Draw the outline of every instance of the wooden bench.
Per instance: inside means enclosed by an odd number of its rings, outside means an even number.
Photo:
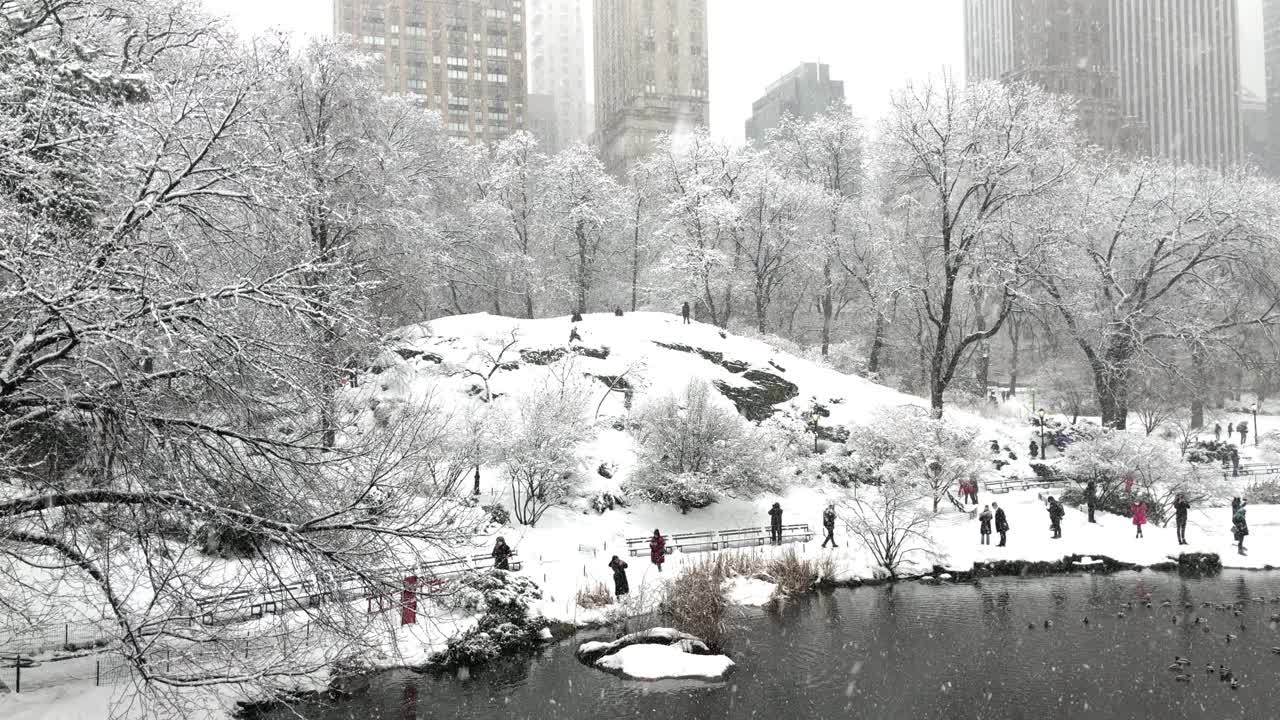
[[[1065,488],[1072,482],[1064,478],[1042,478],[1037,476],[1029,478],[1002,478],[985,481],[986,488],[989,492],[998,493],[1004,493],[1014,490]]]
[[[668,555],[678,549],[682,552],[696,552],[727,549],[732,547],[761,546],[770,543],[770,528],[766,526],[696,532],[676,533],[664,536],[666,551]],[[813,533],[807,524],[794,524],[782,526],[782,543],[807,542],[813,539]],[[632,556],[643,556],[650,552],[649,544],[650,536],[627,538],[628,553]]]
[[[1241,464],[1237,473],[1233,473],[1229,465],[1224,466],[1224,470],[1223,474],[1224,478],[1251,476],[1268,475],[1280,474],[1280,465],[1259,463],[1251,463],[1247,464]]]

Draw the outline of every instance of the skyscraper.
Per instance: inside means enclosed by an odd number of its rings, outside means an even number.
[[[624,177],[635,161],[647,153],[658,136],[709,124],[708,61],[706,0],[595,0],[593,21],[594,37],[596,138],[606,167],[616,176]]]
[[[349,36],[352,43],[380,59],[385,93],[415,96],[442,114],[451,135],[474,142],[494,141],[525,127],[526,66],[523,0],[334,0],[334,34]]]
[[[1268,137],[1268,146],[1266,167],[1272,174],[1280,174],[1280,0],[1263,0],[1263,24],[1266,82],[1266,98]]]
[[[1139,153],[1147,151],[1147,131],[1138,118],[1124,112],[1119,93],[1119,67],[1111,37],[1111,0],[965,0],[966,70],[968,80],[1028,81],[1056,93],[1070,94],[1077,102],[1078,127],[1092,143],[1108,149]]]
[[[748,140],[756,141],[763,140],[768,131],[778,126],[784,116],[789,114],[802,119],[827,110],[831,104],[844,104],[844,86],[842,81],[831,80],[828,64],[804,63],[769,85],[764,96],[752,103],[752,116],[745,122],[745,133]]]
[[[1152,153],[1172,160],[1222,169],[1239,164],[1244,156],[1239,94],[1240,84],[1237,1],[1233,0],[1147,0],[1131,2],[1117,0],[1113,4],[1112,42],[1120,62],[1120,96],[1125,113],[1139,117],[1149,126]]]
[[[965,0],[966,63],[969,79],[1027,79],[1054,91],[1069,93],[1079,100],[1080,125],[1094,142],[1112,149],[1147,151],[1176,161],[1221,168],[1239,163],[1242,157],[1236,0]]]
[[[546,151],[555,152],[577,141],[586,139],[590,132],[587,103],[586,37],[584,0],[526,0],[527,15],[528,90],[531,95],[544,95],[550,97],[549,116],[544,124],[546,129],[537,133]]]

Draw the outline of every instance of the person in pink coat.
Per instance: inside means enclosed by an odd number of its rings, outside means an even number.
[[[1147,521],[1147,506],[1145,502],[1136,502],[1131,505],[1132,522],[1136,527],[1136,538],[1143,538],[1143,526]]]

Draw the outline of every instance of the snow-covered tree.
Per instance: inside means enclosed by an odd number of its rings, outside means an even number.
[[[591,423],[589,410],[590,390],[571,357],[549,366],[549,371],[539,382],[515,396],[513,410],[504,429],[501,453],[512,492],[513,514],[520,523],[534,526],[547,510],[566,501],[573,487],[573,476],[578,469],[575,452],[578,444],[586,439]]]
[[[883,568],[890,578],[896,578],[901,566],[910,556],[927,552],[929,540],[928,529],[932,518],[919,485],[904,477],[891,477],[878,487],[866,492],[861,492],[841,505],[839,513],[848,532],[859,539],[871,554],[876,564]]]
[[[540,201],[548,226],[552,255],[563,259],[569,294],[573,309],[579,313],[587,313],[589,299],[599,280],[598,275],[603,257],[612,251],[606,244],[617,231],[622,210],[620,190],[593,151],[584,144],[578,143],[553,156],[547,164],[542,183],[546,194]]]
[[[1029,84],[984,82],[963,87],[949,79],[942,85],[909,86],[895,95],[874,149],[881,191],[894,199],[887,205],[920,218],[907,242],[891,246],[898,250],[897,280],[902,284],[903,295],[918,305],[929,326],[924,348],[928,358],[929,395],[933,414],[941,417],[945,393],[962,361],[1000,330],[1026,280],[1028,262],[1037,242],[1018,223],[1024,212],[1040,210],[1035,202],[1060,185],[1075,161],[1073,119],[1066,100]]]
[[[1139,372],[1163,366],[1170,349],[1209,348],[1226,343],[1231,331],[1280,323],[1280,295],[1275,284],[1276,259],[1274,185],[1238,172],[1225,173],[1162,161],[1097,158],[1086,164],[1061,196],[1060,212],[1044,215],[1044,264],[1036,279],[1090,367],[1093,388],[1105,425],[1124,429],[1130,407],[1130,386]]]
[[[939,418],[916,406],[903,406],[882,411],[869,423],[851,428],[845,449],[849,452],[848,462],[855,478],[869,479],[879,484],[905,483],[917,486],[921,496],[929,498],[935,514],[951,489],[957,487],[961,480],[976,479],[988,461],[976,443],[976,431]]]
[[[678,396],[665,396],[650,400],[638,412],[639,466],[629,482],[629,490],[649,500],[677,505],[683,511],[708,505],[721,496],[751,496],[777,487],[777,461],[773,456],[771,438],[763,431],[747,423],[726,400],[703,381],[693,381]]]

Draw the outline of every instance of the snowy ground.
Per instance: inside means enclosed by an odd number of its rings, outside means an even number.
[[[840,506],[854,492],[808,477],[791,477],[791,468],[778,468],[795,484],[780,496],[724,500],[684,515],[673,507],[639,503],[598,514],[581,501],[549,511],[535,527],[498,527],[457,554],[487,553],[494,535],[502,534],[518,553],[526,574],[543,587],[539,610],[549,618],[582,625],[602,621],[617,613],[636,614],[653,609],[661,597],[663,582],[699,556],[675,552],[660,571],[646,556],[627,557],[626,537],[649,536],[656,527],[665,534],[767,525],[770,504],[780,501],[786,523],[809,523],[816,541],[786,546],[809,558],[831,558],[837,582],[876,577],[873,558],[837,525],[838,548],[821,549],[821,512],[830,502]],[[797,417],[819,401],[832,413],[823,423],[849,425],[868,421],[886,407],[924,404],[923,400],[774,350],[760,341],[721,334],[717,328],[696,323],[688,326],[666,314],[634,313],[623,318],[592,314],[578,325],[584,347],[609,349],[608,359],[578,358],[580,371],[597,375],[627,375],[638,388],[635,404],[648,396],[678,392],[694,377],[740,385],[742,376],[695,353],[661,347],[653,341],[691,346],[781,377],[799,387],[799,395],[780,409]],[[980,494],[981,503],[999,502],[1011,524],[1008,547],[980,546],[977,521],[945,505],[931,528],[931,543],[913,560],[921,572],[936,564],[961,571],[987,560],[1057,561],[1067,554],[1100,555],[1143,566],[1165,561],[1182,551],[1219,553],[1226,568],[1280,567],[1280,544],[1271,541],[1280,529],[1280,506],[1250,505],[1249,556],[1235,555],[1228,507],[1193,508],[1188,529],[1189,546],[1177,546],[1173,528],[1145,527],[1145,538],[1136,539],[1129,519],[1098,513],[1098,524],[1088,524],[1082,512],[1068,507],[1061,540],[1051,540],[1042,499],[1036,491]],[[351,407],[384,402],[414,402],[431,395],[454,409],[477,403],[470,388],[478,382],[461,369],[485,369],[479,350],[496,351],[518,327],[518,346],[503,360],[520,360],[518,350],[564,348],[571,325],[566,318],[525,321],[479,315],[444,319],[404,330],[398,347],[427,355],[389,353],[379,361],[387,370],[344,392]],[[128,686],[96,688],[92,685],[93,655],[46,667],[43,682],[32,672],[22,695],[0,695],[0,718],[104,718],[109,708],[129,710]],[[610,419],[626,415],[620,393],[608,394],[601,383],[589,409],[602,418],[595,439],[578,449],[580,494],[620,493],[634,462],[634,444],[629,434],[611,428]],[[389,631],[375,666],[419,664],[449,637],[469,627],[475,618],[447,616],[440,622]],[[980,441],[996,439],[1023,455],[1016,473],[1029,474],[1024,453],[1030,431],[1025,422],[1029,409],[1011,405],[947,412],[951,418],[981,427]],[[613,589],[608,560],[615,554],[628,560],[631,592],[621,608],[583,609],[576,604],[577,592],[603,584]],[[498,371],[490,382],[497,409],[548,370],[523,361],[517,369]],[[483,467],[481,504],[509,503],[499,467]],[[730,597],[743,604],[762,604],[772,592],[772,584],[742,580],[730,587]],[[234,687],[206,699],[207,717],[224,717],[237,699]],[[1280,460],[1248,447],[1242,449],[1243,462]],[[1259,416],[1262,433],[1280,428],[1280,417]],[[780,550],[766,547],[730,551],[767,555]],[[594,471],[604,462],[616,468],[611,479]]]

